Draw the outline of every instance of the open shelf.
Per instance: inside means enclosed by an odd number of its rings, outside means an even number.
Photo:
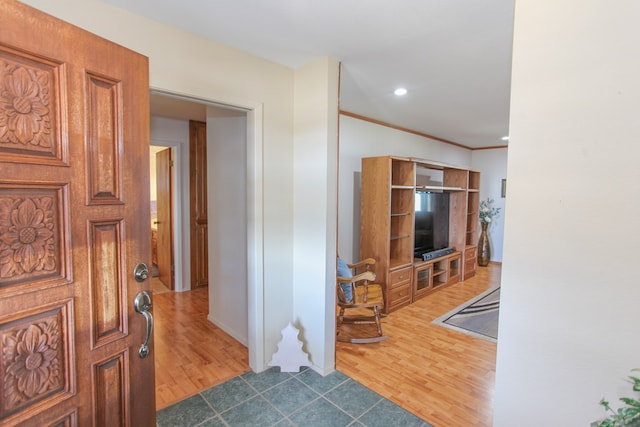
[[[390,183],[392,187],[406,187],[413,188],[415,185],[415,163],[403,160],[397,159],[391,159],[391,183]]]
[[[423,185],[421,186],[416,186],[415,189],[419,191],[425,191],[442,192],[446,192],[465,191],[465,188],[459,187],[432,186]]]
[[[395,235],[390,236],[390,240],[408,239],[408,238],[412,237],[408,234],[404,234],[406,235]]]
[[[469,171],[469,178],[468,187],[469,191],[479,191],[480,187],[480,172],[476,171]]]

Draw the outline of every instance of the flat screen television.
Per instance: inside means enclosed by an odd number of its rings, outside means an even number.
[[[428,192],[424,191],[417,191],[415,194],[415,209],[414,216],[415,226],[414,257],[420,257],[426,253],[448,247],[449,237],[449,193]]]

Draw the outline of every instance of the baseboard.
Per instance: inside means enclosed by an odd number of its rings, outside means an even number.
[[[248,347],[248,341],[246,337],[242,337],[242,334],[230,327],[208,315],[207,319],[226,333],[246,347]]]

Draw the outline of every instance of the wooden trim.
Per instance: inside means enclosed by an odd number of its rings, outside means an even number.
[[[501,145],[499,146],[491,146],[474,148],[471,150],[481,150],[498,149],[504,149],[508,148],[508,145]]]
[[[345,116],[365,121],[412,134],[430,139],[447,144],[474,151],[475,150],[481,150],[501,148],[508,148],[508,145],[498,146],[493,146],[476,148],[467,146],[456,142],[441,138],[432,135],[407,128],[379,120],[340,109],[339,113]]]

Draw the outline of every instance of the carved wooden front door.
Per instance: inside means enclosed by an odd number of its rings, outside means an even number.
[[[138,354],[152,320],[150,315],[137,313],[132,302],[138,293],[150,289],[148,280],[134,278],[134,266],[149,262],[149,164],[148,63],[147,58],[12,0],[3,0],[0,14],[0,206],[0,425],[53,426],[155,426],[154,370],[153,351],[144,359]],[[139,304],[140,312],[150,304]]]

